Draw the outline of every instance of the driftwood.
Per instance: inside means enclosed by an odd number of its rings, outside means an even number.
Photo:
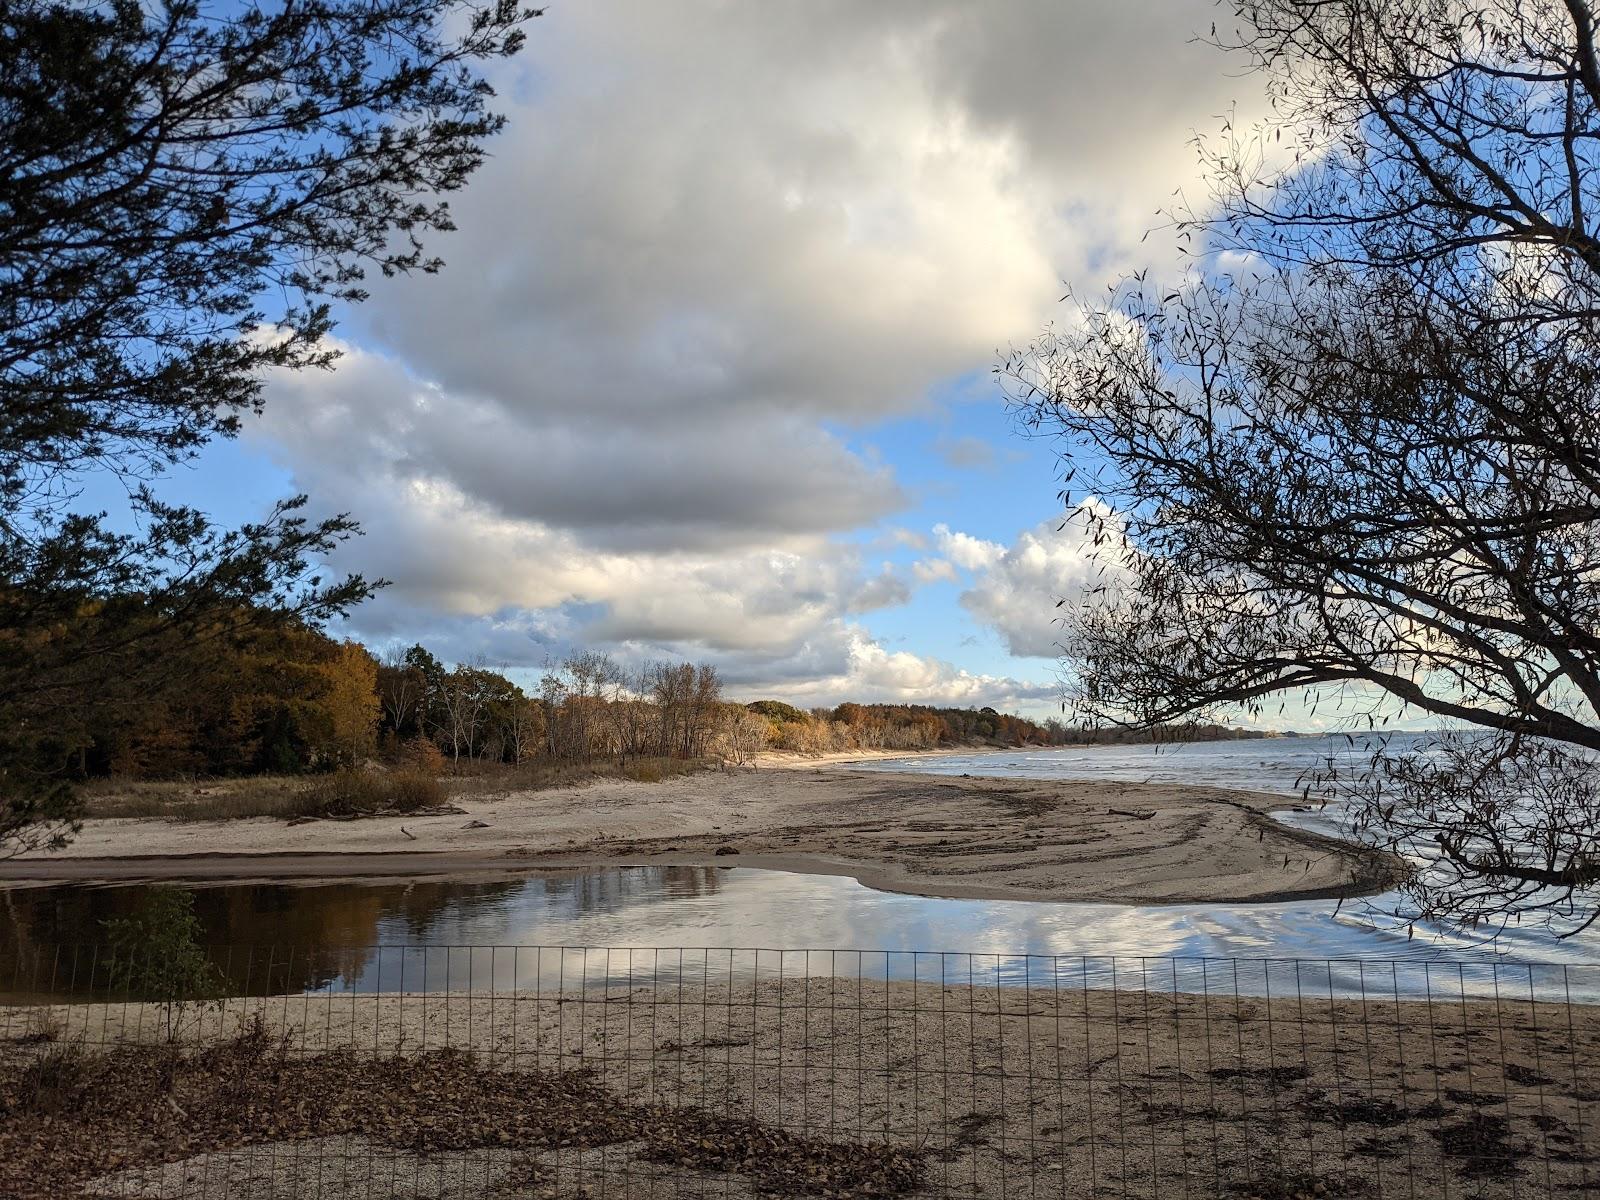
[[[292,817],[286,823],[289,827],[317,821],[331,821],[346,822],[404,815],[429,816],[466,815],[468,811],[452,804],[428,808],[402,811],[393,808],[366,812],[350,812],[329,814],[324,816],[304,815]],[[415,836],[406,831],[402,827],[402,831],[415,840]]]
[[[1119,815],[1133,818],[1139,820],[1150,820],[1156,815],[1156,810],[1142,811],[1113,808],[1108,808],[1108,815]]]

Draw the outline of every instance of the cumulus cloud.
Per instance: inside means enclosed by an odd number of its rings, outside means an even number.
[[[829,538],[827,519],[754,520],[738,502],[674,514],[685,525],[657,543],[593,530],[584,521],[566,522],[521,494],[502,497],[497,489],[541,472],[535,453],[499,429],[482,435],[484,472],[503,468],[504,479],[491,487],[480,476],[464,479],[449,454],[440,454],[435,439],[455,436],[450,425],[500,419],[471,404],[457,404],[436,386],[417,382],[390,359],[352,349],[341,372],[280,381],[268,418],[255,430],[294,469],[295,479],[327,509],[360,511],[366,535],[342,547],[335,565],[396,581],[356,615],[356,629],[380,640],[437,639],[469,657],[482,653],[510,665],[533,665],[565,645],[588,644],[711,657],[745,655],[760,663],[792,655],[820,639],[840,646],[848,618],[907,601],[910,585],[890,563],[869,561],[863,547]],[[392,405],[377,415],[350,401],[370,385],[387,388]],[[633,531],[662,530],[666,516],[643,501]],[[825,514],[827,506],[800,494],[787,501]],[[780,483],[778,495],[753,498],[750,505],[787,502]],[[841,648],[821,668],[835,672],[844,660]],[[733,464],[741,477],[750,464]]]
[[[1120,5],[1007,0],[978,7],[956,2],[845,3],[600,2],[551,9],[501,88],[511,98],[511,124],[473,186],[453,203],[462,230],[442,245],[451,265],[442,276],[380,289],[362,320],[447,386],[529,407],[641,418],[799,406],[841,418],[875,417],[916,405],[929,384],[986,364],[996,345],[1031,332],[1054,305],[1059,282],[1134,246],[1175,183],[1195,173],[1189,130],[1209,123],[1233,89],[1216,54],[1191,40],[1215,15],[1202,0],[1150,0]]]
[[[1203,0],[1140,0],[1130,3],[784,0],[732,7],[717,0],[597,0],[553,7],[497,81],[510,122],[472,186],[451,200],[459,231],[440,240],[442,275],[372,282],[372,299],[345,319],[346,355],[332,374],[273,381],[266,418],[254,431],[322,507],[356,513],[369,532],[336,562],[394,581],[385,596],[355,619],[374,638],[429,625],[469,656],[474,635],[507,661],[582,637],[629,650],[709,654],[740,679],[848,682],[886,695],[921,685],[948,699],[1002,685],[927,658],[884,651],[857,622],[861,615],[906,601],[911,585],[981,571],[968,608],[1011,612],[1005,627],[1023,629],[1025,563],[1009,548],[940,527],[932,555],[902,573],[868,560],[863,531],[916,546],[921,537],[884,525],[911,502],[890,468],[850,440],[877,421],[929,410],[931,391],[986,368],[997,346],[1028,336],[1052,315],[1062,278],[1095,279],[1126,266],[1157,205],[1194,169],[1188,131],[1209,124],[1233,86],[1216,56],[1190,43],[1213,15]],[[993,451],[959,436],[941,447],[951,464],[982,465]]]
[[[1060,521],[1048,521],[1021,534],[1011,546],[1001,546],[942,529],[939,540],[958,547],[975,543],[982,549],[967,554],[962,564],[974,572],[972,586],[961,594],[960,603],[969,613],[999,634],[1011,654],[1023,657],[1055,657],[1059,654],[1055,601],[1080,601],[1093,584],[1096,570],[1090,560],[1090,543],[1074,524],[1059,529]]]
[[[941,523],[935,525],[933,529],[935,543],[942,554],[957,566],[967,570],[979,570],[987,568],[999,561],[1005,553],[1005,548],[999,544],[950,529],[948,525]]]
[[[347,362],[346,402],[460,487],[508,517],[547,521],[609,546],[706,545],[860,527],[904,502],[891,477],[823,431],[823,420],[858,424],[919,408],[932,386],[988,364],[997,345],[1031,334],[1053,311],[1060,279],[1110,270],[1192,166],[1187,129],[1209,121],[1227,87],[1218,59],[1189,41],[1212,17],[1201,0],[1152,0],[1117,6],[1010,0],[976,9],[963,3],[629,3],[602,1],[551,9],[500,83],[512,121],[472,186],[452,201],[461,231],[440,241],[449,266],[440,276],[374,283],[374,297],[349,322],[360,342],[382,347],[436,393],[433,405],[395,414],[396,396],[416,388]],[[972,439],[955,439],[949,452],[975,462]]]
[[[914,578],[919,584],[928,584],[938,582],[955,582],[959,577],[955,565],[947,559],[918,559],[911,564],[911,571]]]
[[[768,545],[868,523],[902,504],[901,492],[885,468],[851,453],[820,426],[783,412],[711,428],[687,417],[652,429],[594,421],[574,421],[446,388],[411,372],[399,357],[344,344],[334,373],[289,375],[274,382],[265,420],[256,428],[294,470],[315,483],[347,488],[365,473],[374,504],[359,504],[361,512],[390,502],[383,489],[451,489],[492,519],[564,530],[606,549],[651,548],[736,548]]]
[[[888,546],[903,546],[915,550],[921,550],[926,548],[928,544],[927,538],[919,532],[902,527],[891,527],[882,536],[881,543]]]
[[[844,660],[835,674],[803,674],[786,681],[785,694],[794,704],[833,705],[846,699],[870,703],[916,703],[958,706],[1028,707],[1057,697],[1059,689],[1051,684],[1027,683],[1008,677],[969,672],[936,657],[888,649],[858,629],[845,630]],[[741,689],[752,698],[761,689]]]

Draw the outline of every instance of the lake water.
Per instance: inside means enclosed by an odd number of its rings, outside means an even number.
[[[850,764],[857,769],[1049,779],[1083,779],[1190,784],[1299,796],[1309,773],[1333,763],[1344,769],[1358,768],[1371,761],[1373,749],[1386,739],[1394,753],[1418,753],[1429,736],[1424,733],[1399,732],[1387,735],[1332,735],[1309,737],[1282,737],[1115,746],[1074,747],[880,759]]]
[[[200,886],[195,904],[220,963],[246,989],[552,986],[575,972],[604,979],[669,978],[684,971],[826,973],[929,979],[955,972],[1006,982],[1031,981],[1039,970],[1103,976],[1115,954],[1126,971],[1149,970],[1151,960],[1186,959],[1184,990],[1203,960],[1248,960],[1253,992],[1274,986],[1272,970],[1298,972],[1297,960],[1346,960],[1323,975],[1321,986],[1347,991],[1368,986],[1371,971],[1388,972],[1395,988],[1412,995],[1433,985],[1433,975],[1469,964],[1476,980],[1518,982],[1518,963],[1545,963],[1579,994],[1600,996],[1600,937],[1558,941],[1536,930],[1509,930],[1491,945],[1436,930],[1398,928],[1362,902],[1155,906],[925,898],[874,891],[849,878],[732,867],[613,867],[574,874],[495,881]],[[1330,753],[1362,753],[1338,738],[1021,752],[875,761],[869,769],[1058,778],[1178,781],[1295,794],[1298,778]],[[60,985],[94,969],[89,950],[56,953],[54,946],[88,946],[104,940],[104,922],[138,903],[137,887],[55,887],[0,890],[0,989],[28,992],[42,970]],[[596,948],[587,953],[512,949],[536,946]],[[1295,814],[1304,821],[1330,821],[1325,815]]]

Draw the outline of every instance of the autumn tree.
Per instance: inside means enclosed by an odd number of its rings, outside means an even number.
[[[159,689],[138,703],[97,709],[94,720],[82,732],[83,751],[73,777],[110,773],[142,778],[182,774],[219,775],[317,770],[355,761],[371,752],[378,700],[373,684],[375,666],[365,650],[352,643],[340,643],[301,623],[256,619],[247,632],[222,640],[203,636],[195,645],[169,647],[170,669],[185,685]]]
[[[652,667],[647,663],[633,670],[624,672],[607,710],[615,751],[621,759],[659,754],[661,742],[661,724],[659,711],[649,699]]]
[[[321,701],[329,722],[329,741],[341,762],[353,766],[358,765],[375,751],[381,708],[377,685],[378,663],[361,644],[347,640],[335,647],[321,666],[325,682],[321,692]]]
[[[446,719],[441,704],[447,669],[433,654],[420,644],[415,644],[404,652],[401,662],[403,668],[412,672],[419,689],[416,701],[416,729],[425,736],[433,736],[443,729]]]
[[[355,529],[348,517],[308,519],[301,499],[288,500],[260,523],[222,530],[197,510],[163,504],[150,482],[261,407],[265,373],[329,364],[333,306],[362,301],[364,274],[437,270],[425,242],[451,223],[442,195],[461,186],[483,159],[485,140],[502,126],[477,64],[516,51],[528,12],[511,0],[480,7],[449,0],[359,0],[213,6],[198,1],[18,0],[0,7],[0,383],[0,851],[61,841],[72,829],[76,806],[63,778],[82,746],[75,738],[106,712],[171,683],[169,646],[241,637],[256,616],[320,622],[370,593],[361,577],[325,581],[311,569]],[[134,533],[71,509],[77,475],[93,469],[118,474],[131,495]]]
[[[504,704],[498,715],[503,743],[505,760],[513,765],[519,765],[534,756],[543,743],[545,714],[542,705],[516,689]]]
[[[437,704],[441,717],[440,722],[441,742],[453,761],[458,761],[464,756],[471,758],[480,738],[492,695],[483,671],[473,666],[461,665],[442,677],[439,685]]]
[[[1426,864],[1406,885],[1407,914],[1478,924],[1541,915],[1567,933],[1594,919],[1600,874],[1600,574],[1600,114],[1600,57],[1589,3],[1429,0],[1239,0],[1236,52],[1265,79],[1275,110],[1257,137],[1225,140],[1210,158],[1215,192],[1207,208],[1180,216],[1183,235],[1204,254],[1178,284],[1135,277],[1000,368],[1025,423],[1062,439],[1072,516],[1101,554],[1101,586],[1087,604],[1067,611],[1066,638],[1077,703],[1090,718],[1148,726],[1238,705],[1258,711],[1293,688],[1336,689],[1347,704],[1475,726],[1424,761],[1384,756],[1358,779],[1330,780],[1353,801],[1360,831]]]
[[[520,746],[531,740],[537,728],[537,722],[527,711],[530,701],[520,688],[502,673],[480,666],[479,671],[480,683],[485,699],[482,733],[475,747],[476,755],[498,761],[519,761],[522,753]]]
[[[724,704],[719,707],[716,718],[716,740],[720,753],[736,764],[747,764],[761,751],[767,748],[770,738],[770,728],[767,718],[743,705],[737,704]]]
[[[658,709],[661,723],[661,750],[664,755],[688,758],[702,757],[711,734],[714,715],[721,696],[721,682],[714,667],[706,665],[658,663],[650,667],[651,696]]]

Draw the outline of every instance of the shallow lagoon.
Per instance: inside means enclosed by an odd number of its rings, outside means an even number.
[[[1226,906],[1141,906],[927,898],[876,891],[845,877],[735,868],[646,866],[492,882],[419,882],[411,884],[220,885],[196,889],[197,905],[218,959],[239,987],[254,991],[553,987],[579,980],[647,983],[701,975],[833,974],[1040,986],[1119,985],[1275,994],[1450,989],[1467,963],[1471,978],[1524,993],[1534,983],[1542,994],[1556,977],[1600,1000],[1600,974],[1586,944],[1504,944],[1500,949],[1380,927],[1348,902],[1337,914],[1333,902]],[[12,918],[0,962],[18,992],[92,976],[93,950],[55,950],[103,941],[103,922],[136,904],[141,888],[103,887],[22,889],[7,896]]]
[[[1336,967],[1319,966],[1321,991],[1371,989],[1377,972],[1405,994],[1419,994],[1465,963],[1482,979],[1526,992],[1531,974],[1551,977],[1600,999],[1600,933],[1560,943],[1539,929],[1507,929],[1492,943],[1387,922],[1377,901],[1157,906],[927,898],[876,891],[847,877],[706,866],[638,866],[509,879],[372,883],[215,885],[196,888],[198,910],[219,957],[241,986],[264,989],[551,985],[573,971],[620,979],[672,977],[687,971],[872,975],[935,980],[952,972],[976,978],[1053,986],[1071,974],[1095,984],[1111,970],[1168,973],[1164,986],[1209,987],[1223,960],[1247,963],[1240,989],[1257,993],[1305,988],[1309,961],[1344,960]],[[993,753],[875,761],[861,768],[955,774],[1192,782],[1293,795],[1300,775],[1328,756],[1364,753],[1342,737]],[[93,969],[88,959],[42,964],[56,946],[91,946],[104,940],[104,922],[137,904],[138,887],[51,887],[0,891],[9,919],[0,923],[0,989],[11,976],[15,992],[31,969],[63,978]],[[1337,823],[1327,813],[1286,813],[1286,819],[1326,829]],[[539,946],[600,948],[587,954],[527,950]]]

